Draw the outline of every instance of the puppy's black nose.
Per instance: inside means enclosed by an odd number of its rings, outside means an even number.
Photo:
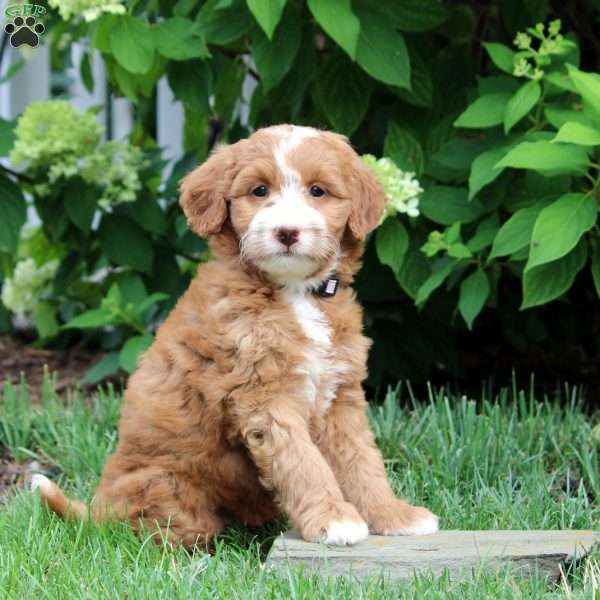
[[[284,245],[289,248],[298,241],[299,235],[299,230],[290,228],[280,228],[275,231],[275,236],[278,241]]]

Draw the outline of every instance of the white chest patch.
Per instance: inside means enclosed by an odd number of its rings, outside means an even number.
[[[307,376],[307,383],[308,401],[314,406],[313,410],[318,414],[324,414],[328,409],[335,395],[342,370],[337,367],[331,341],[332,333],[331,328],[326,318],[309,293],[290,291],[286,293],[286,298],[292,308],[298,322],[308,341],[307,347],[305,351],[305,361],[299,371]]]

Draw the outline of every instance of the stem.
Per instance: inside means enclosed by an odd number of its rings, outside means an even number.
[[[544,106],[544,102],[546,91],[543,87],[542,92],[536,108],[535,119],[535,124],[534,128],[537,129],[541,127],[541,122],[540,122],[542,115],[542,111]]]
[[[1,164],[0,165],[0,170],[5,172],[6,174],[10,175],[18,180],[21,180],[28,183],[33,183],[33,179],[25,174],[17,172]]]

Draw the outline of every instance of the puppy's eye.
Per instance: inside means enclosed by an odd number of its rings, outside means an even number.
[[[253,195],[257,197],[264,197],[268,195],[268,189],[265,185],[261,185],[257,187],[252,191]]]
[[[324,190],[320,187],[316,185],[312,185],[314,186],[311,186],[310,191],[311,196],[316,197],[321,197],[325,194]]]

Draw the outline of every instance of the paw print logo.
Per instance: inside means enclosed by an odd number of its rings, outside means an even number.
[[[36,20],[34,16],[29,16],[25,18],[18,16],[10,22],[6,24],[4,30],[10,37],[10,42],[13,47],[18,47],[24,44],[28,45],[32,47],[37,47],[39,42],[39,36],[44,33],[45,29],[44,25]]]

